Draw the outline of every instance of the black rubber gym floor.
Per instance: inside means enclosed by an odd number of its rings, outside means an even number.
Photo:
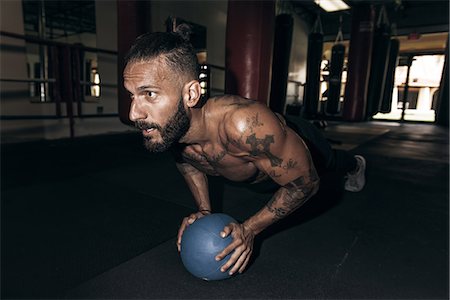
[[[168,154],[150,155],[144,151],[139,133],[131,133],[64,140],[2,145],[1,190],[1,298],[80,298],[84,299],[133,298],[208,298],[351,299],[371,298],[384,299],[448,299],[449,295],[449,206],[449,190],[448,129],[426,124],[403,124],[374,122],[359,124],[332,124],[323,131],[336,146],[364,155],[368,161],[367,184],[361,193],[350,193],[342,190],[341,180],[331,176],[324,179],[320,193],[296,213],[261,234],[256,240],[254,259],[245,274],[224,281],[205,282],[195,278],[184,270],[175,247],[175,238],[180,220],[195,208],[184,182]],[[266,204],[271,195],[254,192],[242,186],[226,183],[217,178],[209,178],[214,209],[227,213],[242,221]]]

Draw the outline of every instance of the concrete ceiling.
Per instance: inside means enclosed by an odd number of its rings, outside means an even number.
[[[445,43],[448,39],[449,19],[449,0],[343,0],[351,7],[363,4],[373,4],[376,10],[377,17],[381,7],[385,6],[390,23],[396,23],[396,29],[393,34],[401,37],[401,52],[416,51],[433,51],[445,48]],[[49,38],[54,38],[86,32],[95,34],[95,4],[94,0],[74,1],[65,0],[55,1],[23,0],[24,10],[25,27],[27,32],[37,32],[39,25],[39,10],[42,3],[44,3],[45,20],[47,29],[45,34]],[[306,22],[313,26],[318,14],[320,14],[324,35],[324,41],[334,41],[338,32],[339,24],[342,17],[342,29],[345,40],[350,38],[352,10],[328,13],[323,10],[311,0],[280,0],[280,6],[289,7],[288,12],[296,14]],[[405,38],[412,33],[417,33],[420,39],[410,40]]]
[[[399,52],[404,55],[409,54],[428,54],[443,53],[445,49],[448,38],[448,33],[431,33],[422,35],[417,39],[409,39],[408,36],[398,36],[400,43],[400,47]],[[327,59],[331,59],[331,50],[334,45],[334,41],[324,42],[323,51],[324,55]],[[350,41],[346,40],[341,43],[345,46],[346,51],[346,55],[348,56],[349,46],[349,42]]]
[[[449,0],[432,0],[428,1],[418,0],[386,0],[382,1],[356,0],[344,0],[351,7],[363,4],[373,4],[376,10],[377,18],[381,7],[384,5],[386,9],[390,23],[396,23],[396,35],[407,35],[411,33],[416,33],[423,34],[427,33],[448,32],[449,22]],[[342,18],[342,29],[345,39],[349,38],[351,27],[351,9],[344,11],[328,13],[323,10],[311,0],[289,0],[294,12],[312,26],[316,19],[318,12],[321,18],[325,41],[334,41],[338,32],[340,16]]]

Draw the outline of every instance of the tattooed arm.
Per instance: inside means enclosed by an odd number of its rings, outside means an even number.
[[[319,179],[305,183],[304,177],[302,176],[292,181],[281,187],[273,196],[266,206],[251,218],[247,220],[244,224],[250,228],[256,234],[262,231],[268,226],[290,214],[301,206],[318,191],[319,183]]]
[[[231,267],[230,273],[243,272],[251,256],[254,236],[272,224],[296,210],[317,192],[319,184],[319,179],[307,148],[299,136],[282,122],[269,110],[260,104],[257,108],[253,107],[251,111],[247,110],[241,110],[233,114],[229,121],[230,125],[228,133],[228,138],[235,141],[233,145],[248,153],[248,159],[261,171],[269,175],[280,187],[266,206],[242,224],[230,224],[223,229],[222,236],[233,235],[233,242],[218,255],[216,259],[221,259],[233,251],[235,251],[228,262],[222,267],[222,271],[226,271]]]
[[[271,174],[273,180],[277,182],[281,185],[278,191],[273,196],[263,209],[251,218],[247,220],[245,224],[251,228],[257,234],[273,223],[285,217],[300,207],[318,191],[319,185],[319,179],[308,150],[304,146],[306,162],[304,162],[307,170],[301,169],[294,171],[297,166],[295,161],[291,160],[282,168],[291,169],[291,173],[298,174],[298,177],[287,182],[281,181],[283,176],[272,170],[269,174]]]

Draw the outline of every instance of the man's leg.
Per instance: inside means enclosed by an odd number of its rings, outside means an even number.
[[[306,120],[297,117],[295,118],[285,117],[288,126],[292,129],[304,140],[310,151],[314,163],[319,175],[328,172],[336,172],[342,176],[346,176],[345,189],[349,191],[360,191],[363,187],[365,183],[365,178],[364,174],[365,170],[365,161],[363,157],[358,155],[355,156],[346,151],[332,148],[329,143],[320,131],[316,127]]]

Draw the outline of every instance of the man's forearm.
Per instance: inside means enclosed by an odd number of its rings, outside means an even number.
[[[319,180],[311,181],[307,183],[304,182],[303,177],[302,177],[289,183],[281,187],[273,196],[266,206],[246,221],[245,220],[244,225],[250,228],[256,235],[272,224],[285,217],[300,207],[317,192],[319,185]]]
[[[211,207],[209,198],[208,183],[208,179],[206,175],[198,170],[192,166],[188,164],[182,163],[184,164],[177,163],[177,167],[180,172],[183,176],[191,192],[199,210],[200,211],[211,211]]]

